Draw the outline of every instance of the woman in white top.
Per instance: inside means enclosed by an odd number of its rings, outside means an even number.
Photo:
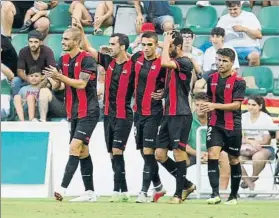
[[[271,141],[271,136],[269,131],[255,130],[251,131],[247,130],[243,130],[243,140],[241,150],[241,159],[244,163],[246,159],[247,160],[253,160],[253,172],[251,177],[248,177],[247,172],[242,165],[242,171],[243,181],[241,184],[241,188],[248,188],[253,191],[255,186],[254,182],[259,179],[259,173],[265,168],[266,160],[274,159],[274,147],[269,146]],[[274,125],[273,121],[265,107],[265,101],[263,97],[259,96],[250,96],[248,99],[248,112],[242,114],[242,129],[257,128],[270,127]]]

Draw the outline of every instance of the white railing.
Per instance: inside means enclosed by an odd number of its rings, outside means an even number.
[[[196,134],[196,170],[196,197],[199,199],[202,193],[203,194],[211,194],[211,192],[207,191],[203,191],[201,187],[201,175],[202,177],[201,169],[202,165],[201,160],[201,145],[202,147],[201,140],[202,136],[201,134],[202,130],[207,130],[207,126],[202,126],[198,128]],[[243,128],[242,130],[253,130],[272,131],[279,131],[279,127],[277,126],[268,126],[260,129],[255,127],[247,129],[245,128],[246,129]],[[250,193],[253,194],[262,194],[279,195],[279,192],[268,192],[258,191],[254,191]],[[219,193],[231,193],[228,191],[222,191]],[[248,193],[243,193],[239,192],[239,194],[246,194]]]

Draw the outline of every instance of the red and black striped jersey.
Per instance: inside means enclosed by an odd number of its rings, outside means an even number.
[[[152,60],[145,60],[143,52],[137,52],[131,58],[134,64],[133,70],[135,71],[135,95],[134,108],[133,106],[134,111],[146,116],[151,115],[155,115],[163,112],[162,100],[156,100],[151,97],[152,92],[156,92],[156,91],[164,88],[165,79],[166,73],[166,68],[161,67],[161,57],[156,58]]]
[[[77,89],[68,85],[64,88],[66,89],[65,96],[66,110],[68,119],[74,119],[86,117],[92,117],[99,116],[99,107],[97,95],[97,91],[96,87],[97,83],[96,79],[97,77],[97,64],[90,54],[84,51],[79,52],[75,57],[71,58],[69,54],[66,54],[61,57],[58,64],[58,68],[60,68],[65,76],[74,79],[79,79],[81,72],[90,74],[90,78],[85,88],[83,89]]]
[[[99,53],[98,56],[98,63],[104,67],[106,71],[105,85],[104,104],[104,115],[111,116],[124,119],[128,117],[132,117],[131,99],[134,91],[134,74],[132,70],[132,66],[133,64],[131,60],[129,60],[121,64],[117,64],[115,59],[108,55],[103,54]]]
[[[228,104],[237,101],[242,101],[244,100],[246,85],[245,81],[235,73],[227,77],[222,78],[218,72],[217,72],[209,76],[207,83],[207,95],[211,102],[214,103]],[[224,129],[228,130],[232,130],[241,129],[241,108],[233,111],[215,110],[210,113],[209,120],[209,125],[213,126],[217,126]]]
[[[189,101],[188,96],[189,98],[190,85],[192,74],[193,66],[191,61],[186,57],[179,57],[172,60],[176,62],[177,68],[175,69],[168,69],[167,74],[165,86],[165,107],[164,114],[172,116],[177,115],[191,115],[191,110],[189,105]]]

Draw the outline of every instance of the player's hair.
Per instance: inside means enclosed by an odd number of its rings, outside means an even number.
[[[199,92],[194,94],[194,99],[195,101],[200,100],[208,101],[208,98],[205,92]]]
[[[36,65],[32,66],[29,70],[28,75],[35,74],[33,73],[38,73],[42,74],[41,69]]]
[[[125,46],[125,50],[127,50],[129,48],[129,44],[130,44],[128,36],[124,34],[120,33],[115,33],[110,36],[112,37],[118,37],[118,39],[120,46],[124,45]]]
[[[150,38],[154,39],[157,44],[158,42],[158,35],[154,32],[147,31],[149,32],[145,32],[142,34],[142,38]]]
[[[73,40],[80,42],[81,42],[81,32],[79,28],[75,27],[72,27],[67,29],[63,32],[71,32],[72,34]]]
[[[174,40],[173,44],[176,46],[180,45],[183,46],[183,38],[180,32],[176,31],[172,31],[173,38]]]
[[[232,63],[233,62],[235,61],[235,53],[232,49],[228,48],[220,48],[222,49],[218,49],[216,53],[219,55],[226,56],[224,57],[229,57]]]
[[[189,28],[184,28],[180,30],[180,33],[183,34],[190,34],[193,39],[194,34],[192,30]]]
[[[225,35],[225,29],[224,29],[220,27],[216,27],[212,29],[211,32],[211,36],[214,36],[215,35],[224,37]]]
[[[265,100],[262,96],[256,95],[251,95],[253,96],[249,96],[248,99],[249,100],[254,100],[256,103],[257,104],[260,106],[262,106],[261,110],[259,111],[261,111],[269,115],[270,115],[270,114],[266,108],[266,105]]]
[[[241,6],[241,1],[226,1],[225,3],[227,7]]]

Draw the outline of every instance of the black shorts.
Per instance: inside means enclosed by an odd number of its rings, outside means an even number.
[[[162,118],[162,114],[147,116],[140,115],[139,113],[134,113],[134,128],[135,126],[134,132],[137,149],[142,149],[143,147],[156,149],[156,140],[158,133],[158,129],[161,123]]]
[[[237,130],[231,130],[233,131],[223,129],[223,128],[213,126],[209,126],[207,130],[206,143],[207,149],[214,146],[221,146],[223,150],[229,154],[229,155],[238,156],[240,155],[240,150],[242,142],[242,133],[241,129]]]
[[[71,142],[73,138],[81,140],[84,144],[84,145],[88,145],[92,134],[98,122],[98,117],[83,117],[85,118],[77,119],[72,119],[71,122],[70,138],[70,142]]]
[[[157,148],[168,148],[169,150],[176,149],[180,149],[184,151],[186,150],[186,146],[188,142],[188,137],[191,129],[192,121],[192,116],[191,114],[189,115],[185,115],[167,116],[163,116],[163,117],[157,141]]]
[[[55,95],[52,95],[52,100],[49,102],[48,117],[55,118],[65,118],[67,117],[66,110],[64,102],[60,101]]]
[[[129,136],[132,126],[133,121],[131,118],[123,119],[119,119],[114,117],[108,116],[104,116],[104,125],[105,139],[107,147],[107,151],[112,154],[112,148],[117,148],[123,150],[125,150],[126,144],[128,140]]]

